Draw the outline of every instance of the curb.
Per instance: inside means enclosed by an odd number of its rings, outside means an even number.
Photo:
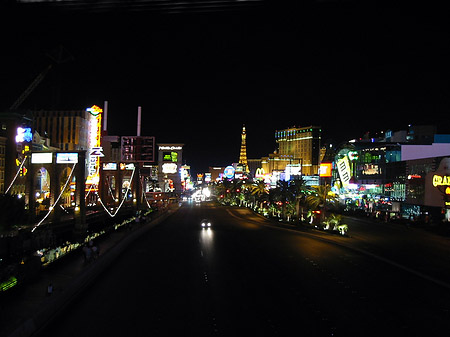
[[[26,320],[11,333],[8,337],[29,337],[37,334],[45,328],[63,310],[70,305],[71,302],[77,298],[77,296],[105,270],[109,267],[122,252],[134,241],[152,228],[160,223],[177,211],[175,210],[168,210],[165,214],[137,229],[125,237],[99,257],[94,263],[87,266],[85,270],[74,278],[67,286],[63,292],[54,297],[49,298],[49,300],[44,302],[42,307],[30,318]]]

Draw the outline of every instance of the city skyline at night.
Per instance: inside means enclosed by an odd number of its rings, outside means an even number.
[[[240,130],[244,123],[247,129],[248,158],[257,158],[273,152],[276,146],[273,132],[293,126],[321,125],[324,140],[338,142],[389,129],[396,130],[406,129],[408,124],[437,124],[440,133],[448,133],[445,118],[449,108],[447,70],[448,44],[439,20],[431,20],[425,11],[405,10],[398,8],[364,6],[351,2],[343,4],[332,1],[290,7],[261,2],[254,6],[231,11],[198,13],[179,12],[175,14],[131,11],[71,11],[63,6],[46,11],[38,8],[35,13],[25,7],[16,7],[11,15],[26,19],[34,29],[30,32],[25,26],[17,27],[5,37],[9,52],[1,56],[4,60],[1,109],[7,110],[39,73],[52,64],[44,79],[22,103],[20,109],[43,110],[76,110],[109,101],[108,130],[110,135],[135,135],[137,107],[142,105],[142,134],[155,137],[158,142],[185,142],[185,161],[202,172],[210,165],[225,165],[239,160]]]

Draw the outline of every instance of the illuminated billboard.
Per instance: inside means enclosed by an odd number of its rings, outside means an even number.
[[[56,153],[56,163],[59,164],[67,164],[78,163],[78,153]]]
[[[52,157],[53,159],[52,153],[32,153],[31,156],[31,163],[34,164],[43,164],[52,163]]]
[[[321,163],[320,165],[319,172],[319,176],[322,177],[331,177],[332,175],[332,163]]]

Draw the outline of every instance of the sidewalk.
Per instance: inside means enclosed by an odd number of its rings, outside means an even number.
[[[131,231],[124,228],[97,239],[95,244],[101,249],[98,259],[88,264],[85,263],[83,253],[80,249],[65,257],[46,268],[42,270],[38,279],[31,283],[20,286],[16,289],[12,289],[9,293],[3,294],[0,298],[0,336],[30,336],[45,325],[97,276],[114,261],[117,256],[134,240],[172,214],[175,210],[169,210],[149,222],[134,226]],[[53,287],[53,295],[47,295],[47,287],[51,283]]]

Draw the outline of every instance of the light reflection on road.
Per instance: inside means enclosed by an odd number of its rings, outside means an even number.
[[[208,229],[202,229],[201,232],[201,242],[203,246],[207,247],[211,247],[213,240],[213,232],[211,228],[206,228]]]
[[[200,232],[200,237],[199,239],[201,252],[200,252],[202,257],[206,259],[206,261],[212,262],[211,261],[212,258],[213,260],[214,244],[214,231],[210,228],[206,228],[208,229],[202,229]]]

